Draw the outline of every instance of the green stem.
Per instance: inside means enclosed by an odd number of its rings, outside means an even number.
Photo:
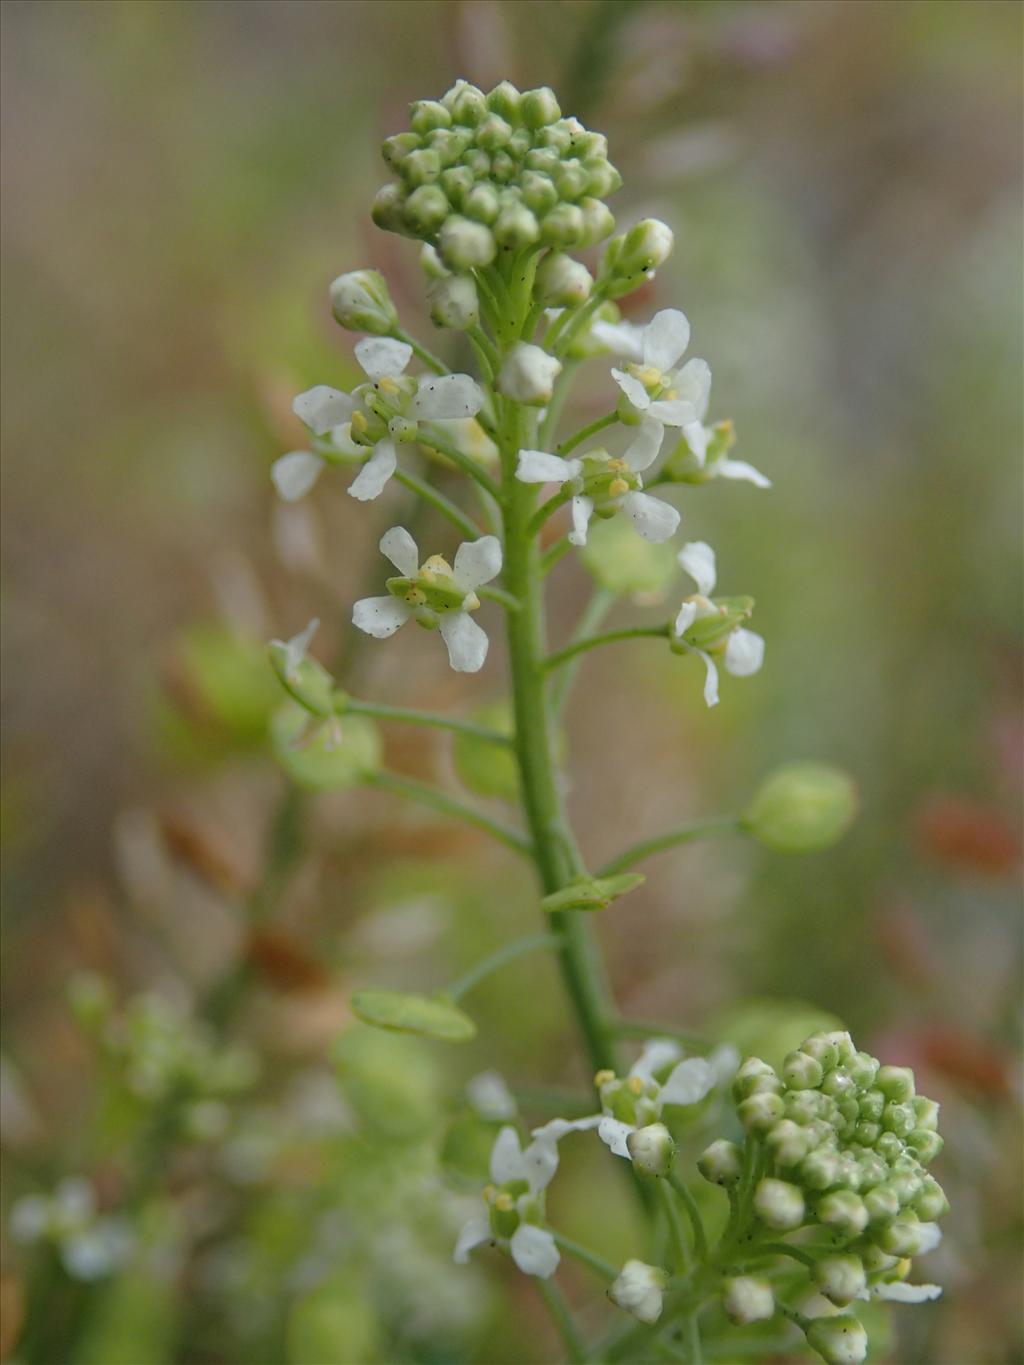
[[[452,716],[383,704],[369,703],[349,698],[345,704],[345,713],[362,715],[372,718],[416,725],[466,734],[493,744],[511,747],[512,739],[508,734]]]
[[[543,665],[546,671],[552,671],[579,654],[604,645],[628,639],[643,638],[668,638],[669,627],[664,625],[657,627],[627,627],[580,639],[549,655]]]
[[[446,994],[453,1001],[458,1001],[481,981],[493,972],[519,957],[543,948],[557,948],[559,941],[551,934],[544,933],[521,938],[505,945],[477,963],[448,987]]]
[[[563,457],[592,436],[618,421],[618,413],[613,411],[583,427],[558,445],[556,453]]]
[[[569,323],[559,334],[553,348],[560,357],[564,355],[582,329],[587,325],[604,302],[603,294],[599,290],[595,290],[590,299],[576,314]]]
[[[616,1267],[600,1255],[563,1234],[553,1232],[554,1239],[559,1248],[582,1264],[587,1266],[603,1279],[610,1283],[618,1277],[619,1271]]]
[[[507,611],[516,612],[521,611],[521,605],[517,598],[503,589],[490,585],[480,586],[475,590],[478,597],[494,601],[503,606]]]
[[[430,369],[438,375],[446,375],[450,373],[449,367],[442,360],[403,329],[399,327],[392,334],[395,338],[409,345],[417,357]]]
[[[528,531],[531,536],[537,535],[554,512],[571,500],[574,494],[571,484],[567,483],[541,505],[532,517]]]
[[[755,1248],[758,1256],[765,1254],[782,1255],[789,1257],[812,1269],[818,1264],[815,1257],[807,1251],[792,1245],[780,1242],[781,1243],[766,1243]]]
[[[436,433],[435,428],[430,428],[421,438],[421,443],[443,455],[456,464],[459,468],[484,489],[496,500],[500,500],[500,491],[497,484],[485,470],[470,456],[448,443]]]
[[[579,361],[565,359],[561,372],[556,379],[552,395],[543,421],[539,429],[537,440],[537,449],[546,449],[559,421],[573,381]]]
[[[580,617],[572,637],[573,641],[583,639],[599,626],[616,600],[616,594],[610,589],[598,586],[594,590]],[[550,701],[552,714],[556,721],[563,710],[580,664],[578,660],[566,666],[550,688]],[[554,551],[564,545],[568,550],[569,542],[564,540],[554,547],[545,558],[550,557]]]
[[[739,817],[722,817],[684,826],[633,845],[600,869],[597,875],[602,877],[614,875],[630,868],[651,855],[690,842],[715,835],[741,832],[742,823]]]
[[[524,810],[533,840],[538,877],[545,895],[558,890],[584,869],[570,838],[566,839],[565,820],[553,765],[550,726],[545,693],[545,641],[540,554],[537,542],[528,533],[536,496],[534,488],[515,479],[515,462],[520,443],[521,414],[514,404],[502,429],[505,525],[506,529],[504,579],[509,590],[521,602],[521,610],[506,617],[515,727],[515,742]],[[608,1021],[612,1012],[607,986],[590,937],[590,929],[582,912],[570,911],[556,917],[553,928],[560,941],[560,963],[564,981],[585,1041],[593,1070],[616,1069],[616,1049]]]
[[[659,1180],[658,1185],[663,1199],[670,1237],[675,1257],[674,1269],[676,1273],[684,1273],[689,1270],[691,1259],[672,1192],[665,1180]]]
[[[573,547],[567,537],[563,537],[544,552],[541,558],[540,570],[542,577],[546,577],[557,564]]]
[[[669,1175],[668,1180],[672,1190],[682,1202],[692,1226],[695,1252],[699,1264],[703,1264],[707,1260],[708,1248],[707,1238],[700,1212],[693,1195],[674,1172]]]
[[[480,362],[484,379],[488,386],[493,387],[498,367],[498,357],[492,343],[480,326],[474,326],[466,330],[466,335],[473,347]]]
[[[395,475],[396,480],[415,493],[427,503],[432,506],[456,526],[471,539],[475,539],[481,534],[480,529],[469,517],[443,494],[423,480],[405,470],[397,469]]]
[[[481,829],[513,850],[530,858],[533,851],[530,842],[516,831],[511,830],[434,787],[403,776],[382,770],[366,778],[367,784],[405,797],[445,815]]]
[[[570,1361],[577,1365],[584,1365],[588,1357],[587,1346],[572,1316],[571,1311],[563,1295],[553,1280],[536,1278],[536,1285],[560,1334]]]

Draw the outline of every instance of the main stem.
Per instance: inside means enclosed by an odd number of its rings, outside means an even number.
[[[506,613],[515,731],[514,746],[520,774],[522,802],[533,842],[538,873],[545,895],[557,891],[584,869],[565,817],[552,760],[552,748],[545,682],[544,659],[546,654],[540,549],[528,527],[535,508],[536,490],[514,478],[521,428],[521,409],[511,403],[502,427],[502,450],[504,471],[505,549],[504,577],[507,589],[521,603],[520,611]],[[582,912],[567,911],[551,916],[552,929],[558,941],[561,972],[595,1071],[616,1068],[616,1049],[612,1023],[614,1014],[602,966]]]

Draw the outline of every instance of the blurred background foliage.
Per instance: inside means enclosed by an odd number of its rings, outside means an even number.
[[[496,700],[500,651],[472,684],[411,638],[364,648],[347,625],[382,530],[409,509],[356,505],[330,480],[307,504],[276,506],[267,469],[300,435],[290,397],[313,382],[353,380],[350,340],[331,324],[325,284],[344,268],[381,266],[405,315],[425,331],[414,248],[370,226],[381,137],[404,126],[410,99],[441,94],[455,78],[556,87],[564,110],[605,131],[627,182],[613,204],[622,223],[653,212],[676,227],[677,253],[634,310],[681,305],[715,374],[712,414],[737,420],[738,451],[776,481],[772,494],[719,485],[682,497],[686,534],[716,544],[723,591],[754,590],[768,651],[764,672],[705,711],[695,666],[646,645],[592,659],[567,716],[574,817],[592,859],[673,822],[740,809],[763,772],[783,758],[823,757],[856,775],[864,813],[837,850],[797,860],[721,840],[666,856],[600,926],[623,1010],[766,1050],[831,1011],[875,1054],[917,1067],[923,1091],[943,1101],[947,1146],[938,1171],[954,1207],[929,1270],[948,1287],[941,1305],[899,1314],[888,1360],[973,1365],[1021,1360],[1019,1271],[1020,701],[1020,8],[977,0],[374,2],[8,3],[3,6],[4,312],[4,1202],[55,1191],[54,1239],[21,1246],[4,1218],[2,1296],[4,1358],[53,1364],[551,1361],[557,1351],[530,1284],[499,1266],[453,1268],[449,1251],[490,1135],[461,1098],[468,1077],[497,1065],[541,1115],[553,1089],[580,1085],[580,1066],[551,964],[531,956],[467,998],[479,1038],[457,1049],[353,1028],[346,999],[360,983],[432,991],[538,918],[528,878],[479,836],[364,794],[310,796],[290,787],[269,753],[267,719],[278,698],[263,643],[322,617],[321,652],[356,695],[450,709]],[[554,1195],[562,1225],[612,1254],[630,1223],[600,1153],[568,1152]],[[387,733],[388,762],[406,772],[457,782],[443,736]],[[553,630],[564,637],[585,597],[586,570],[568,559],[553,577]],[[599,364],[579,415],[602,412]],[[568,1283],[591,1314],[591,1284]]]

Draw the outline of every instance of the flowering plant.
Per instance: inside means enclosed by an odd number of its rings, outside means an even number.
[[[408,130],[386,140],[383,155],[395,178],[376,195],[372,217],[380,228],[418,240],[433,322],[462,335],[478,362],[479,378],[456,372],[404,328],[378,271],[349,272],[331,285],[332,312],[343,327],[367,334],[354,349],[367,380],[348,394],[323,383],[297,397],[293,408],[310,432],[309,448],[281,456],[271,473],[280,497],[297,501],[334,465],[357,470],[348,494],[370,502],[400,483],[447,520],[461,540],[452,558],[422,554],[407,528],[391,526],[379,546],[396,571],[381,594],[353,602],[352,624],[380,641],[410,621],[441,634],[453,670],[475,674],[488,659],[488,635],[474,617],[485,604],[503,612],[511,726],[404,708],[350,696],[309,653],[314,622],[270,653],[291,702],[278,750],[295,776],[315,786],[375,785],[481,827],[534,866],[547,932],[509,945],[435,997],[365,989],[353,998],[354,1013],[373,1026],[457,1042],[476,1033],[461,996],[510,959],[530,950],[553,950],[595,1079],[595,1113],[547,1121],[524,1143],[517,1104],[493,1081],[484,1087],[503,1124],[494,1140],[483,1212],[467,1221],[453,1251],[460,1264],[482,1243],[495,1246],[538,1283],[572,1359],[702,1358],[703,1341],[744,1328],[748,1355],[762,1327],[797,1329],[815,1353],[834,1363],[863,1361],[869,1340],[856,1308],[871,1299],[907,1302],[935,1297],[936,1286],[907,1284],[912,1258],[935,1247],[946,1197],[926,1168],[941,1149],[935,1104],[915,1094],[912,1074],[860,1052],[845,1031],[815,1033],[778,1068],[721,1048],[690,1056],[654,1028],[632,1065],[623,1056],[624,1040],[645,1030],[618,1015],[586,919],[639,885],[638,862],[704,832],[698,825],[658,833],[595,869],[584,861],[564,806],[556,723],[581,655],[616,642],[648,636],[703,662],[705,704],[719,704],[719,665],[738,678],[758,673],[766,645],[748,625],[755,604],[750,596],[716,596],[716,555],[704,541],[683,543],[675,557],[697,587],[668,620],[601,631],[597,609],[560,648],[548,648],[544,609],[547,575],[575,548],[601,585],[629,574],[630,545],[617,536],[594,549],[590,529],[615,520],[649,546],[666,546],[681,525],[676,492],[721,478],[770,487],[763,473],[732,456],[732,423],[707,424],[712,372],[704,359],[687,358],[691,326],[677,308],[658,310],[642,328],[622,319],[617,302],[651,279],[673,250],[672,230],[649,218],[618,234],[605,200],[621,183],[603,137],[563,114],[549,88],[521,93],[505,81],[488,94],[461,80],[442,99],[416,102]],[[544,1194],[558,1171],[560,1141],[590,1131],[631,1168],[638,1199],[651,1225],[649,1261],[625,1255],[615,1265],[549,1226]],[[805,762],[771,775],[741,816],[715,825],[791,852],[824,847],[844,833],[856,805],[848,779],[831,768]],[[507,796],[496,766],[513,759],[520,821],[511,826],[442,790],[382,769],[374,722],[384,720],[452,731],[470,788]],[[563,1251],[590,1267],[621,1314],[600,1341],[589,1341],[554,1281]],[[600,355],[612,359],[604,414],[564,435],[560,417],[581,364]],[[677,1160],[701,1115],[724,1127],[693,1167],[725,1196],[701,1189]],[[472,510],[448,497],[430,472],[453,465],[465,478]],[[295,761],[296,745],[321,755],[322,769]],[[571,254],[604,246],[591,266]]]

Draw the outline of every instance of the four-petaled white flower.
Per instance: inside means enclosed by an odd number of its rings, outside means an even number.
[[[596,1117],[599,1136],[615,1155],[631,1160],[627,1140],[631,1134],[660,1120],[665,1105],[689,1106],[698,1103],[714,1088],[716,1076],[713,1066],[705,1059],[693,1057],[682,1060],[682,1049],[671,1039],[651,1039],[647,1043],[625,1078],[618,1078],[609,1072],[600,1072],[595,1079],[602,1102],[602,1114]],[[656,1074],[672,1068],[662,1084],[656,1078]]]
[[[407,530],[396,526],[383,535],[378,548],[397,567],[400,577],[388,580],[388,596],[361,599],[354,604],[352,621],[359,629],[379,639],[389,638],[408,620],[413,619],[426,628],[438,628],[446,644],[452,669],[461,672],[476,672],[483,666],[488,650],[488,636],[468,615],[481,605],[475,589],[492,580],[502,569],[501,545],[495,536],[485,536],[459,546],[452,566],[437,554],[421,565],[417,545]]]
[[[348,492],[363,502],[378,497],[398,467],[396,444],[415,439],[417,421],[454,421],[475,416],[485,402],[482,390],[469,375],[455,374],[414,379],[403,376],[413,354],[410,344],[387,337],[363,338],[354,348],[356,358],[370,382],[349,394],[321,384],[296,396],[292,409],[315,436],[327,441],[322,454],[304,450],[288,452],[273,464],[271,475],[279,495],[286,501],[296,501],[310,491],[327,463],[348,464],[365,461]],[[371,418],[376,418],[380,431],[378,440],[364,444],[354,439],[353,427],[364,435],[372,434]],[[366,404],[370,400],[369,419]]]
[[[498,1243],[507,1247],[515,1263],[524,1273],[546,1279],[552,1276],[561,1258],[553,1235],[544,1225],[544,1193],[557,1170],[559,1158],[557,1143],[566,1133],[595,1125],[595,1118],[575,1121],[556,1119],[532,1132],[533,1140],[524,1150],[514,1127],[506,1126],[500,1130],[491,1153],[490,1172],[492,1183],[483,1193],[489,1209],[487,1215],[470,1219],[461,1230],[454,1251],[454,1261],[459,1264],[467,1263],[471,1249],[485,1242]]]
[[[567,459],[544,451],[525,449],[519,452],[516,478],[525,483],[570,484],[573,491],[571,511],[573,527],[567,538],[574,546],[586,545],[589,522],[595,513],[607,516],[620,509],[628,516],[637,532],[646,540],[657,543],[670,539],[680,523],[680,512],[665,501],[642,492],[642,474],[657,458],[664,435],[663,424],[652,418],[645,418],[635,438],[621,457],[611,457],[605,450],[597,450],[577,458]]]
[[[660,310],[642,329],[630,324],[593,323],[591,334],[612,350],[632,362],[623,370],[611,368],[612,377],[632,407],[639,413],[658,421],[662,426],[682,429],[692,450],[703,464],[707,440],[702,420],[707,410],[711,379],[710,368],[704,360],[694,358],[678,369],[674,369],[689,344],[690,326],[684,314],[678,309]]]
[[[694,651],[703,659],[706,669],[704,700],[709,707],[717,705],[719,700],[717,665],[708,650],[687,642],[683,637],[694,623],[705,618],[727,615],[726,609],[718,607],[709,599],[716,583],[716,565],[714,551],[706,542],[690,542],[678,554],[679,563],[697,584],[698,592],[683,603],[672,627],[675,646]],[[724,644],[724,667],[733,676],[751,676],[762,667],[765,645],[762,636],[737,624],[729,632]]]

